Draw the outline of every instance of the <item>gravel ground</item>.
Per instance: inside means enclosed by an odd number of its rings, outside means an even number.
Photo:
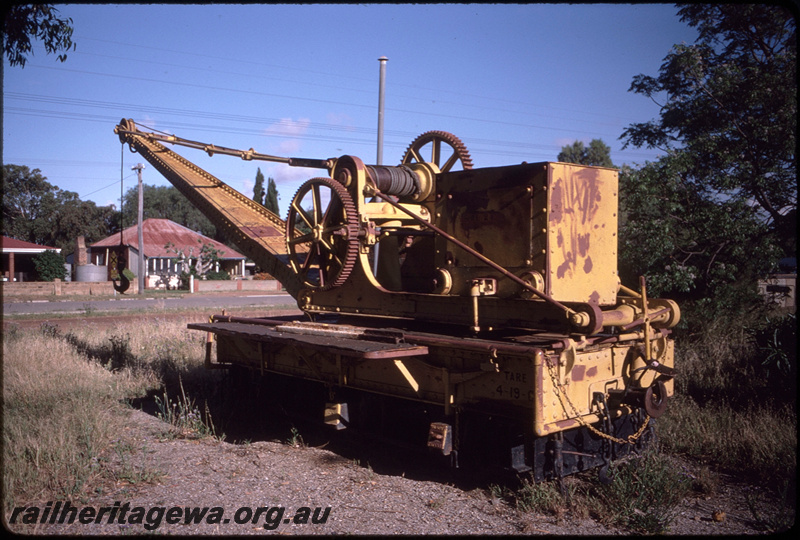
[[[118,452],[109,451],[101,465],[117,471],[135,471],[140,477],[108,483],[94,495],[73,505],[98,507],[129,503],[131,517],[139,506],[148,512],[157,507],[221,507],[224,513],[218,523],[168,524],[164,515],[156,530],[146,530],[143,524],[95,523],[11,527],[14,532],[66,535],[171,534],[233,535],[274,533],[311,535],[374,534],[516,535],[520,534],[581,535],[628,534],[619,530],[607,528],[590,519],[575,519],[568,515],[560,518],[517,511],[501,500],[493,499],[488,490],[462,488],[446,482],[381,473],[327,449],[268,442],[233,444],[212,439],[180,438],[169,425],[141,411],[130,409],[127,426],[116,444],[129,449],[123,463]],[[726,482],[712,499],[687,499],[669,533],[678,535],[730,535],[757,534],[743,497],[747,487]],[[318,523],[296,524],[290,520],[300,508],[320,509]],[[255,519],[242,524],[249,510],[255,511],[258,507],[284,509],[264,512]],[[715,512],[725,512],[722,522],[712,519]]]

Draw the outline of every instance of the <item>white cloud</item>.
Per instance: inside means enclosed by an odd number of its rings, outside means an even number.
[[[248,193],[252,195],[254,186],[254,180],[246,179],[245,179],[241,181],[242,190],[241,188],[240,193],[244,194],[248,194]]]
[[[302,118],[295,121],[291,118],[284,118],[264,129],[264,134],[273,137],[278,137],[283,138],[275,146],[275,152],[281,156],[291,157],[290,155],[299,151],[302,143],[301,138],[307,132],[311,122],[308,118]]]
[[[341,127],[345,131],[354,131],[355,129],[354,123],[352,117],[344,113],[328,113],[326,116],[327,123],[337,126]]]

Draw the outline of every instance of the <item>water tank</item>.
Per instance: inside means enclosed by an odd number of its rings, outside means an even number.
[[[99,266],[92,264],[85,265],[76,266],[76,282],[103,282],[108,281],[108,269],[106,265]]]

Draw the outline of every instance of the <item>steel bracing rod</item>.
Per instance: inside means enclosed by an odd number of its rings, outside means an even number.
[[[285,222],[272,212],[236,191],[189,161],[138,131],[123,130],[118,126],[116,132],[121,134],[121,140],[129,145],[132,151],[139,153],[149,162],[205,215],[214,225],[223,230],[237,246],[279,280],[295,298],[300,288],[296,274],[278,257],[279,253],[274,247],[267,244],[264,238],[250,234],[247,227],[241,228],[244,223],[256,222],[280,231],[282,238]],[[246,215],[236,213],[236,208],[245,211]]]
[[[210,156],[219,154],[235,156],[247,161],[256,160],[283,163],[292,166],[325,169],[330,169],[334,163],[330,160],[299,158],[289,158],[259,153],[252,149],[246,150],[234,149],[182,138],[174,135],[163,135],[155,133],[142,131],[137,128],[130,130],[118,128],[117,134],[127,134],[139,136],[149,139],[188,147],[205,151]]]
[[[460,248],[466,251],[508,278],[524,287],[543,300],[555,306],[570,315],[577,314],[574,310],[562,304],[548,295],[542,292],[496,263],[434,225],[415,215],[372,186],[372,194],[378,197],[404,213],[422,225],[432,230]]]

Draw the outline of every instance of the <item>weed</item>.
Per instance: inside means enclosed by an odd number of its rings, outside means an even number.
[[[608,484],[598,486],[595,510],[603,521],[640,533],[659,534],[666,532],[677,515],[680,502],[688,494],[691,484],[690,479],[678,471],[668,457],[654,452],[647,452],[641,456],[613,464],[609,470],[613,480]]]
[[[667,452],[683,454],[723,469],[766,481],[773,484],[783,477],[794,477],[796,470],[797,427],[795,411],[789,408],[778,410],[761,405],[740,412],[724,403],[707,403],[702,407],[689,397],[678,395],[671,401],[669,413],[658,419],[657,432],[663,448]]]
[[[141,464],[137,467],[132,462],[132,456],[134,452],[134,447],[129,443],[118,440],[113,443],[113,449],[119,460],[119,467],[114,475],[118,481],[124,481],[131,484],[150,483],[154,483],[164,476],[164,473],[158,469],[149,467],[146,463],[147,453],[147,446],[145,445],[140,449],[142,458]]]
[[[39,330],[42,335],[50,338],[54,338],[59,336],[59,330],[58,326],[48,322],[45,322],[40,325]]]
[[[156,396],[155,400],[158,411],[157,416],[162,420],[177,428],[179,437],[193,438],[216,437],[215,429],[207,404],[205,410],[206,418],[204,419],[192,398],[187,397],[183,387],[182,381],[179,381],[181,394],[177,401],[172,401],[165,390],[163,394],[163,399]]]
[[[545,482],[535,483],[531,481],[525,480],[522,486],[516,493],[516,507],[521,510],[527,512],[535,512],[553,515],[560,517],[565,513],[568,507],[568,500],[559,489],[557,482]]]
[[[94,478],[100,474],[97,458],[121,422],[115,414],[116,403],[123,395],[111,373],[94,363],[87,362],[48,329],[47,335],[28,333],[13,342],[4,340],[3,347],[3,503],[6,510],[17,501],[76,497],[89,489]]]
[[[19,339],[22,334],[19,328],[16,324],[12,324],[7,327],[3,329],[3,340],[11,341],[15,341]]]
[[[434,510],[438,510],[443,508],[446,502],[446,498],[443,496],[437,498],[429,500],[424,504],[429,508]]]
[[[296,427],[293,426],[291,429],[291,433],[290,438],[286,441],[291,447],[298,448],[304,447],[306,446],[302,436],[299,432]]]

